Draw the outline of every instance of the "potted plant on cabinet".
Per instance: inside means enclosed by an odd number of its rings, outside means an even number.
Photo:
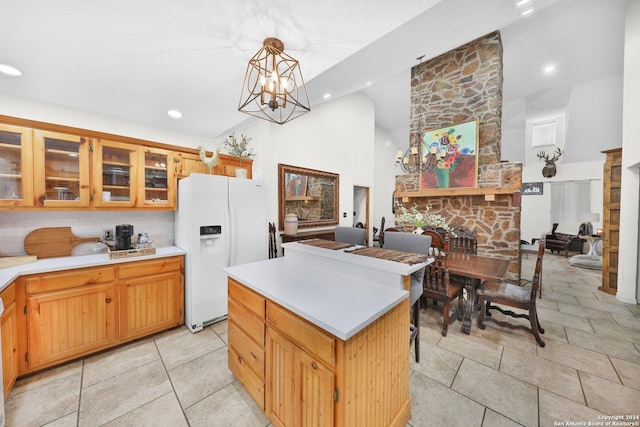
[[[224,146],[228,154],[229,154],[240,159],[240,166],[235,170],[236,174],[236,177],[245,178],[247,177],[247,169],[242,167],[242,161],[245,159],[252,159],[255,155],[253,149],[249,147],[249,142],[253,139],[242,134],[239,139],[235,135],[234,131],[224,142]]]

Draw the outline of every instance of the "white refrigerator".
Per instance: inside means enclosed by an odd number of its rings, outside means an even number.
[[[227,318],[227,276],[222,268],[267,259],[268,243],[268,225],[266,219],[266,204],[264,187],[261,181],[202,174],[193,174],[180,180],[178,186],[178,205],[175,215],[175,237],[176,245],[185,251],[185,323],[192,332],[201,331],[203,327]]]

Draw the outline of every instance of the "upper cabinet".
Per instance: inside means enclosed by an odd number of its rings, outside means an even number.
[[[140,147],[139,151],[141,175],[141,179],[139,183],[139,189],[140,199],[137,205],[147,207],[175,207],[176,203],[176,186],[175,169],[173,166],[173,153],[169,151],[147,147]]]
[[[35,206],[67,208],[74,207],[88,207],[90,200],[89,145],[90,139],[79,136],[35,130],[33,135],[34,139],[33,147],[34,165],[33,182]]]
[[[0,206],[33,206],[33,188],[31,179],[33,172],[32,144],[31,143],[32,133],[31,129],[8,125],[0,124]]]
[[[93,197],[94,207],[132,207],[136,206],[138,190],[137,184],[138,180],[138,147],[134,145],[110,141],[96,140],[93,149],[93,183],[95,190]]]

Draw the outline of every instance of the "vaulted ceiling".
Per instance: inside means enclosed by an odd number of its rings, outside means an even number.
[[[5,0],[0,3],[0,62],[15,66],[24,73],[21,77],[0,76],[0,93],[55,104],[206,137],[218,137],[248,118],[236,110],[247,61],[261,46],[265,37],[278,37],[285,43],[285,51],[300,61],[312,108],[325,101],[323,95],[331,93],[331,100],[360,90],[376,102],[376,123],[402,141],[408,133],[410,68],[418,62],[417,57],[431,58],[499,28],[504,44],[504,101],[524,98],[533,112],[564,105],[572,84],[622,72],[622,49],[626,0],[532,0],[524,7],[515,7],[516,0],[367,0],[308,2],[291,0],[216,2],[209,0],[170,1],[166,0],[119,0],[104,2]],[[558,74],[544,77],[539,70],[548,62],[558,64]],[[183,118],[177,121],[166,116],[169,109],[181,110]],[[529,6],[536,10],[528,16],[519,16]]]

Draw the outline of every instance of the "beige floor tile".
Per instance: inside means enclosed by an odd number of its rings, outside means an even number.
[[[565,313],[569,314],[583,318],[602,320],[613,321],[612,313],[598,309],[574,305],[561,302],[558,302],[559,311]]]
[[[452,352],[435,345],[429,344],[421,339],[420,348],[421,359],[419,364],[411,357],[410,368],[448,387],[451,385],[456,374],[463,359],[464,358]]]
[[[578,301],[581,306],[595,308],[597,309],[625,315],[627,315],[631,313],[629,309],[623,304],[617,303],[608,303],[597,300],[586,298],[581,297],[577,297]]]
[[[166,331],[156,334],[152,337],[157,344],[159,344],[163,342],[172,340],[185,335],[191,334],[190,330],[184,325],[179,326]]]
[[[235,381],[230,384],[201,400],[192,406],[186,409],[185,412],[191,427],[208,427],[212,426],[239,427],[263,427],[269,424],[268,418],[263,414],[261,410],[244,389],[242,385]]]
[[[75,412],[51,422],[44,425],[43,427],[76,427],[78,419],[78,414],[76,410]]]
[[[160,357],[153,339],[145,339],[145,340],[133,343],[99,355],[86,359],[84,363],[83,380],[83,389],[111,377],[115,376],[150,362],[156,360]]]
[[[550,341],[544,348],[538,347],[537,354],[539,358],[549,360],[577,370],[589,373],[615,382],[619,382],[616,372],[608,356],[603,354],[580,347],[569,344]]]
[[[490,322],[485,322],[486,328],[482,330],[478,328],[472,329],[472,335],[480,337],[502,346],[514,348],[527,353],[536,354],[536,349],[537,345],[533,336],[529,333],[523,330],[506,328]]]
[[[501,373],[465,358],[451,388],[465,396],[525,426],[538,426],[538,406],[537,387],[508,375]]]
[[[489,409],[487,409],[485,415],[482,426],[485,427],[517,427],[522,425]]]
[[[568,421],[573,422],[583,422],[587,423],[590,421],[595,422],[599,421],[598,416],[603,414],[601,412],[567,399],[561,395],[554,394],[543,389],[539,390],[539,401],[540,427],[562,425]],[[573,424],[577,426],[582,424]]]
[[[575,296],[569,295],[562,293],[550,291],[543,291],[543,299],[564,302],[570,304],[578,305],[578,301]]]
[[[157,346],[163,361],[167,369],[170,370],[184,363],[191,361],[216,350],[225,347],[225,343],[209,328],[205,328],[201,331],[194,333],[182,334],[174,339],[167,341],[158,342]]]
[[[226,320],[219,321],[209,326],[213,331],[219,335],[220,335],[227,332],[228,330],[228,320],[224,319]]]
[[[585,404],[580,383],[577,371],[566,366],[526,353],[506,347],[504,351],[500,367],[500,371],[546,390],[559,394],[579,403]]]
[[[610,358],[621,380],[623,385],[639,390],[640,390],[640,364],[633,363],[613,357]]]
[[[418,373],[413,373],[410,378],[410,394],[412,405],[411,416],[408,423],[414,426],[463,426],[467,427],[480,426],[483,418],[484,407],[478,403],[444,386],[437,382]]]
[[[640,329],[640,317],[634,315],[630,316],[618,314],[613,312],[611,315],[617,323],[623,326],[629,327],[637,329]]]
[[[589,332],[592,332],[593,330],[587,319],[570,314],[558,311],[555,311],[538,308],[537,312],[541,322],[545,324],[549,322]]]
[[[543,308],[549,310],[553,310],[558,311],[558,302],[554,300],[545,298],[539,299],[541,298],[537,298],[536,303],[537,307],[539,308]]]
[[[483,339],[473,335],[467,335],[457,330],[449,332],[448,336],[439,341],[438,346],[442,348],[490,367],[494,369],[498,369],[503,346]]]
[[[640,329],[618,325],[614,323],[604,322],[603,321],[591,320],[591,324],[596,334],[602,335],[621,340],[629,341],[635,343],[640,344]]]
[[[76,361],[40,372],[17,380],[10,394],[10,396],[40,387],[49,383],[54,382],[66,377],[82,374],[83,361]]]
[[[160,424],[173,427],[187,427],[188,425],[183,412],[173,391],[168,393],[150,402],[141,406],[130,412],[102,426],[107,427],[130,426],[141,427],[155,427]]]
[[[159,359],[117,376],[113,377],[91,386],[83,389],[80,410],[80,426],[86,426],[101,425],[117,418],[171,391],[171,384],[164,367]]]
[[[579,372],[584,392],[588,406],[609,415],[621,415],[636,414],[640,415],[640,390],[638,390],[615,383],[606,380],[586,373]]]
[[[553,292],[555,292],[578,297],[590,298],[594,300],[598,300],[597,299],[593,291],[593,290],[583,287],[574,287],[568,284],[564,285],[552,285]]]
[[[566,328],[567,335],[569,339],[569,343],[579,347],[585,348],[596,352],[612,356],[635,363],[640,363],[640,351],[632,343],[619,340],[598,334],[585,332],[570,328]]]
[[[182,407],[186,409],[200,400],[213,393],[221,389],[235,380],[228,368],[227,354],[228,352],[226,346],[215,351],[190,361],[170,370],[169,373],[172,383]],[[211,369],[212,365],[220,369]],[[203,372],[208,373],[203,376]]]
[[[40,426],[59,419],[77,411],[80,397],[81,372],[76,372],[32,389],[19,393],[12,393],[5,402],[5,412],[6,426]]]

